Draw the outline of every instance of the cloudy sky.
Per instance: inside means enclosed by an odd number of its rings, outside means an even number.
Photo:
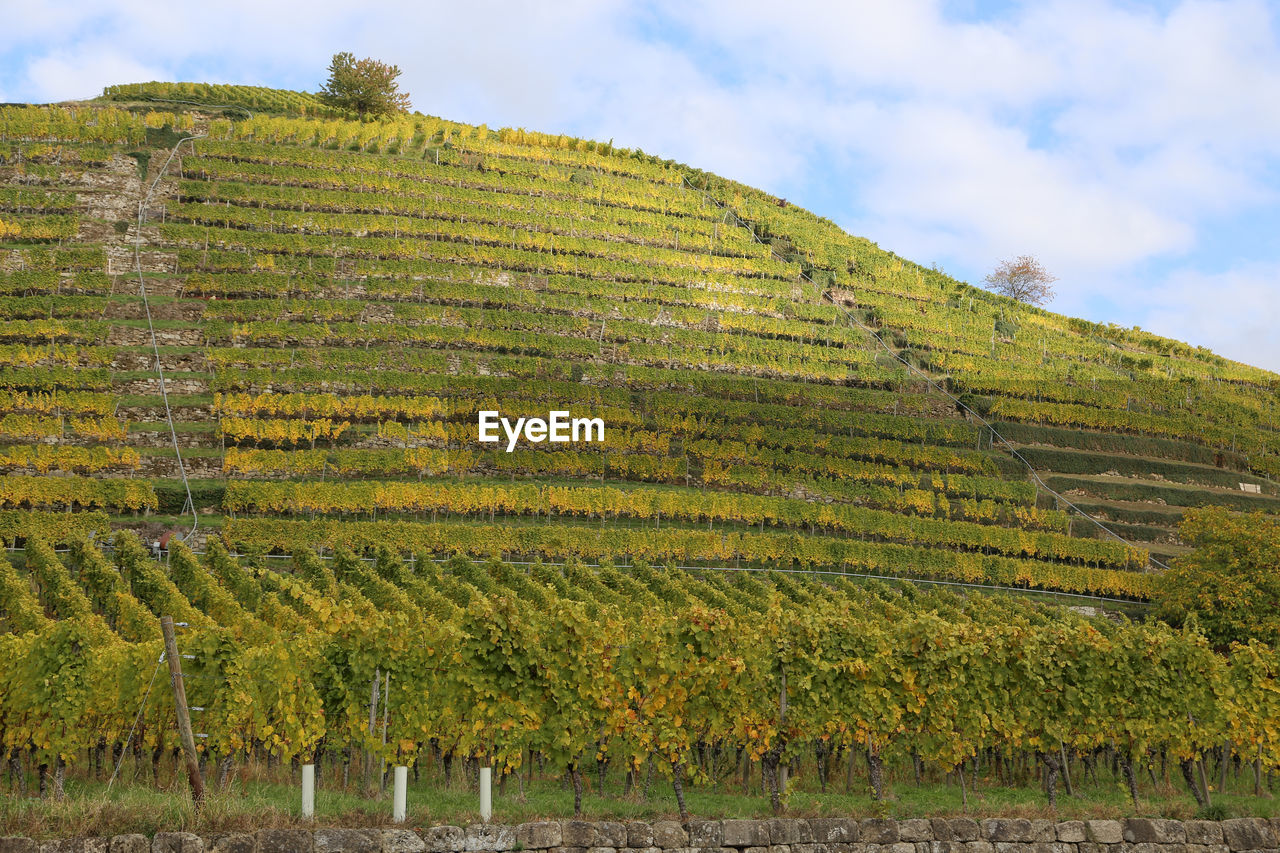
[[[1055,0],[1028,2],[829,0],[825,2],[556,0],[552,2],[380,2],[364,6],[330,0],[164,4],[148,0],[7,2],[0,34],[0,102],[38,102],[95,96],[107,84],[158,79],[240,83],[315,91],[333,52],[348,50],[398,64],[416,110],[461,121],[569,133],[644,149],[753,184],[811,209],[905,256],[976,284],[1001,258],[1034,253],[1060,278],[1054,310],[1177,337],[1247,362],[1280,370],[1280,6],[1258,0],[1156,3]]]

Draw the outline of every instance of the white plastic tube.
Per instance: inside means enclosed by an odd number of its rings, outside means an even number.
[[[487,823],[492,818],[492,767],[480,767],[479,772],[480,804],[480,816],[483,822]]]
[[[396,766],[393,768],[394,778],[393,805],[393,820],[398,823],[403,823],[406,819],[407,793],[407,766]]]
[[[301,808],[302,816],[309,819],[314,817],[315,803],[315,764],[307,764],[302,766],[302,799]]]

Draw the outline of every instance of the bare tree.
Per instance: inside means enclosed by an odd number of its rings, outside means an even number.
[[[993,272],[986,276],[985,282],[998,293],[1032,305],[1042,305],[1052,300],[1055,294],[1051,285],[1059,279],[1047,271],[1037,259],[1029,255],[1023,255],[1011,260],[1002,261]]]

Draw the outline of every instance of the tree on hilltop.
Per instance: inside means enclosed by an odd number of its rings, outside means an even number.
[[[407,111],[410,106],[410,94],[400,92],[396,80],[402,72],[398,67],[367,58],[356,60],[351,52],[341,52],[334,55],[329,68],[329,77],[319,94],[322,100],[341,109],[354,110],[360,117],[388,115]]]
[[[1051,285],[1058,279],[1047,271],[1035,257],[1028,255],[1023,255],[1011,260],[1002,261],[993,272],[986,276],[985,281],[996,292],[1022,302],[1034,305],[1042,305],[1052,300],[1055,294]]]

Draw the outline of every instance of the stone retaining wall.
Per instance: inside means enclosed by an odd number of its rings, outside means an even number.
[[[548,821],[508,825],[436,826],[424,829],[265,829],[258,832],[202,835],[180,832],[159,833],[152,839],[140,834],[43,841],[22,837],[0,837],[0,853],[507,853],[512,850],[557,853],[835,853],[1246,853],[1280,853],[1280,819],[1236,819],[1219,822],[1142,819],[1050,822],[1046,820],[942,818],[910,820],[813,818],[758,820],[620,822]]]

